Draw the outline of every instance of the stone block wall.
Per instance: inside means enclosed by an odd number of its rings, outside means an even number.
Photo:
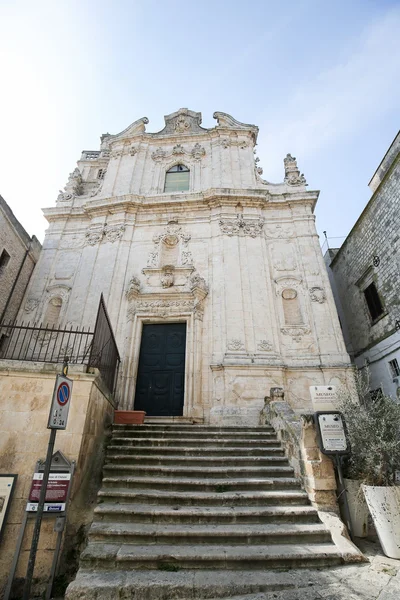
[[[13,361],[0,361],[0,473],[17,473],[18,478],[0,547],[0,594],[6,584],[37,460],[45,458],[49,436],[47,421],[56,373],[61,371],[61,365],[54,365]],[[62,561],[67,567],[72,568],[79,542],[84,539],[85,528],[91,521],[97,490],[100,483],[105,436],[113,416],[113,408],[108,399],[98,375],[85,373],[83,367],[70,367],[69,376],[74,380],[72,397],[67,430],[57,432],[55,451],[60,450],[70,461],[75,460],[76,466],[67,521],[63,550],[67,559]],[[34,576],[39,583],[35,591],[41,591],[49,574],[57,535],[53,530],[56,516],[46,516],[43,521]],[[19,581],[25,576],[34,521],[30,519],[25,536],[16,574]]]
[[[39,257],[41,246],[35,236],[31,238],[18,221],[4,199],[0,195],[0,257],[3,251],[6,251],[10,257],[8,264],[0,268],[0,279],[1,283],[0,296],[0,320],[8,321],[13,320],[16,316],[20,306],[28,283],[36,263]],[[16,281],[14,289],[13,286]]]
[[[333,259],[330,266],[334,274],[339,296],[345,315],[352,347],[355,356],[394,333],[396,320],[400,319],[400,159],[398,155],[344,243]],[[371,281],[375,283],[384,308],[384,314],[380,319],[372,323],[362,289]],[[374,264],[374,256],[379,258],[379,264]]]

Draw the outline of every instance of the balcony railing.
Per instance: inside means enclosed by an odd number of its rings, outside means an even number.
[[[101,297],[94,330],[77,327],[62,328],[40,324],[20,323],[11,322],[0,325],[0,359],[16,360],[36,362],[62,363],[67,356],[69,364],[81,364],[86,365],[87,369],[95,367],[100,371],[103,380],[111,394],[114,394],[120,360],[116,343],[102,295]]]

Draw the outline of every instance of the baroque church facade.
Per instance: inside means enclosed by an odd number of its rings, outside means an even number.
[[[116,390],[119,408],[145,410],[152,417],[181,417],[210,424],[257,425],[266,395],[272,387],[284,388],[286,398],[296,412],[310,409],[309,386],[345,383],[351,371],[315,227],[314,210],[319,192],[310,191],[294,157],[288,154],[284,160],[284,181],[276,184],[264,180],[255,153],[258,127],[240,122],[223,112],[215,112],[216,126],[208,129],[201,127],[201,113],[182,109],[165,117],[165,126],[159,133],[146,132],[147,118],[139,119],[117,135],[103,134],[99,151],[84,151],[55,206],[43,210],[49,224],[40,259],[29,285],[19,318],[75,326],[93,327],[101,293],[104,297],[122,359]]]

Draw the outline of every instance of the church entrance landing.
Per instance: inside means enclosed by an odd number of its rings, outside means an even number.
[[[146,411],[148,416],[179,416],[183,415],[186,341],[186,323],[166,323],[162,324],[143,324],[138,370],[134,409]]]

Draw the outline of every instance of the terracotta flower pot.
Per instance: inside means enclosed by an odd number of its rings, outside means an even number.
[[[143,424],[146,413],[145,411],[116,410],[115,409],[114,416],[114,424]]]

